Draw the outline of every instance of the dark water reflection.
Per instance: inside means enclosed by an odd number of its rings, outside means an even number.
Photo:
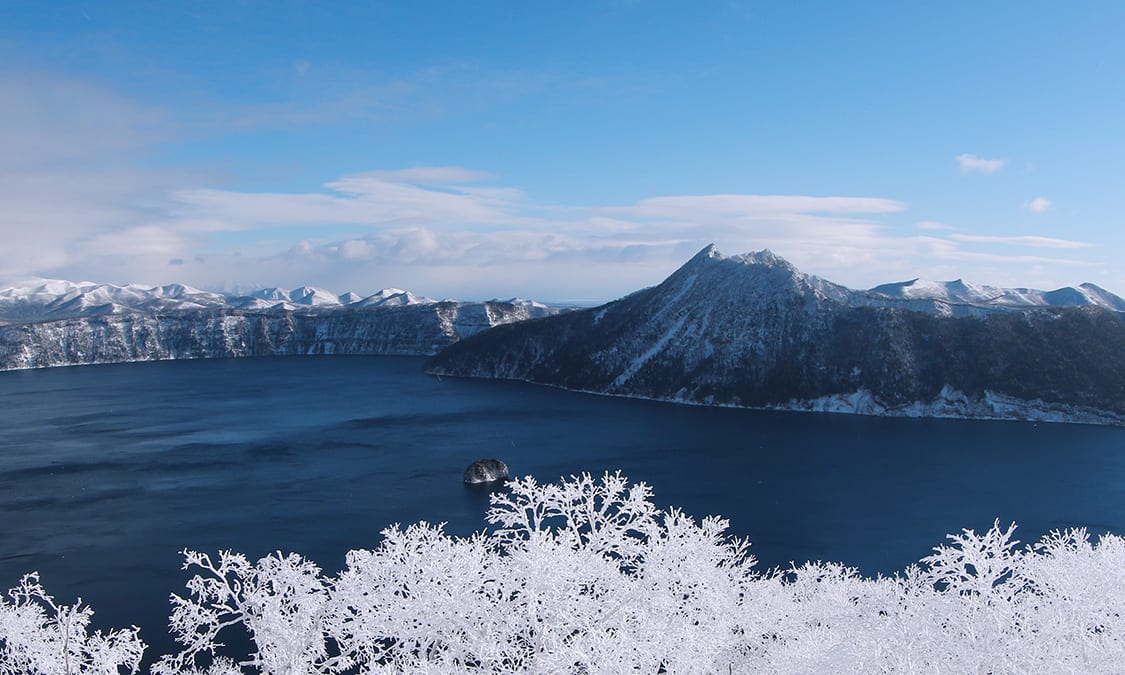
[[[482,527],[489,491],[461,486],[461,470],[476,457],[502,457],[516,473],[549,481],[571,473],[616,470],[653,485],[659,505],[678,505],[695,515],[721,514],[730,519],[732,533],[749,536],[764,567],[811,559],[844,561],[869,574],[899,570],[961,527],[987,528],[995,518],[1020,523],[1020,539],[1029,543],[1051,529],[1085,524],[1095,532],[1125,532],[1125,430],[1101,427],[938,420],[904,420],[696,408],[583,395],[514,383],[438,379],[422,375],[420,358],[317,357],[153,363],[0,373],[0,487],[0,586],[10,587],[27,571],[40,570],[46,588],[67,603],[80,595],[95,608],[101,626],[139,625],[156,652],[166,651],[167,595],[183,590],[180,549],[235,549],[255,558],[275,550],[302,552],[331,572],[341,567],[347,549],[377,545],[380,530],[392,522],[447,522],[449,532],[466,534]]]

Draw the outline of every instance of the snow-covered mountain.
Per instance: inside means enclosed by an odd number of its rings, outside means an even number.
[[[370,354],[431,355],[451,343],[499,324],[552,315],[565,309],[526,301],[465,302],[424,298],[394,287],[365,297],[352,293],[338,295],[320,288],[264,289],[234,296],[204,291],[177,284],[156,287],[112,285],[51,280],[39,280],[0,291],[0,370],[147,360],[299,354]]]
[[[414,295],[401,289],[388,288],[366,297],[350,292],[339,294],[320,288],[305,286],[290,290],[275,288],[259,289],[246,294],[225,294],[200,290],[180,284],[153,287],[138,285],[117,285],[42,279],[35,279],[0,291],[0,323],[25,323],[88,316],[153,313],[225,309],[278,309],[298,312],[347,307],[400,306],[435,303],[432,299]]]
[[[906,282],[858,292],[804,273],[768,251],[725,258],[711,245],[658,285],[602,306],[525,324],[500,327],[443,349],[427,366],[431,372],[447,375],[521,379],[584,391],[704,404],[899,415],[1010,418],[1125,423],[1125,317],[1122,299],[1090,285],[1046,293],[975,287],[960,282],[938,283]]]
[[[967,283],[960,279],[946,282],[938,282],[915,279],[908,281],[881,285],[871,289],[862,294],[869,304],[889,304],[896,301],[917,306],[920,310],[949,315],[976,313],[972,310],[993,310],[998,311],[1036,307],[1094,306],[1125,313],[1125,300],[1091,283],[1084,283],[1077,287],[1065,287],[1051,291],[1023,288],[1005,288]]]

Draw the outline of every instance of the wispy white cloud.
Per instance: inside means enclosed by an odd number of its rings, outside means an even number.
[[[485,174],[455,167],[420,167],[401,171],[364,173],[346,176],[327,183],[328,193],[258,193],[211,189],[176,190],[171,196],[175,206],[172,216],[184,229],[207,231],[241,231],[264,227],[288,226],[351,225],[370,227],[392,227],[421,226],[445,228],[469,225],[499,227],[523,223],[527,220],[517,212],[523,195],[516,189],[458,185],[463,182],[477,179]]]
[[[461,62],[390,72],[334,63],[296,59],[291,66],[278,72],[274,97],[250,103],[236,103],[214,97],[214,93],[196,83],[197,90],[180,101],[180,114],[188,128],[220,132],[325,127],[415,124],[423,120],[437,120],[466,113],[487,111],[530,96],[572,91],[620,89],[622,82],[615,80],[600,81],[568,74],[543,71],[489,69]]]
[[[466,183],[475,183],[490,179],[491,175],[485,172],[456,166],[418,166],[409,168],[394,170],[376,170],[357,175],[356,178],[364,178],[401,183],[410,183],[426,185],[446,185]]]
[[[0,130],[0,146],[3,150],[0,167],[6,170],[49,166],[65,161],[71,166],[96,162],[101,166],[115,156],[129,156],[155,142],[171,138],[173,124],[169,116],[161,109],[131,101],[108,89],[80,81],[42,74],[25,75],[0,74],[0,107],[4,112]]]
[[[957,241],[962,241],[992,243],[1008,243],[990,240],[1008,238],[978,237],[968,238],[953,234],[950,238],[925,237],[920,239],[930,257],[940,261],[972,261],[1020,265],[1033,264],[1090,265],[1090,261],[1078,259],[1003,253],[997,253],[967,250],[961,247]],[[996,283],[996,279],[989,282]]]
[[[658,219],[667,218],[734,217],[829,213],[836,214],[864,214],[897,212],[905,209],[907,205],[898,201],[884,198],[824,197],[797,195],[766,195],[718,194],[712,195],[678,196],[657,197],[642,200],[631,206],[607,207],[602,210],[608,213],[643,218]]]
[[[385,263],[442,265],[455,264],[493,265],[547,260],[552,258],[611,248],[621,248],[629,242],[599,241],[547,232],[522,231],[480,232],[467,231],[445,232],[420,227],[411,229],[386,230],[344,240],[319,243],[303,241],[284,253],[283,257],[299,257],[324,261],[341,260]]]
[[[937,221],[923,221],[916,223],[915,227],[921,230],[942,230],[949,231],[957,229],[950,225]]]
[[[1079,259],[1041,256],[1000,254],[954,249],[946,253],[943,257],[949,260],[987,262],[1024,265],[1029,264],[1041,264],[1079,266],[1095,266],[1091,261]]]
[[[800,267],[826,274],[878,265],[881,259],[908,259],[916,245],[907,239],[889,234],[877,217],[906,210],[906,204],[898,200],[876,197],[845,197],[835,196],[718,194],[714,195],[683,195],[648,198],[629,205],[601,207],[593,211],[598,217],[611,219],[612,231],[635,237],[660,237],[667,241],[683,242],[684,247],[714,242],[726,252],[741,252],[768,247],[788,258]]]
[[[1051,207],[1051,202],[1049,199],[1042,197],[1037,197],[1025,203],[1024,202],[1023,207],[1035,213],[1042,213],[1048,211]]]
[[[83,257],[98,257],[128,260],[139,257],[169,258],[174,257],[193,246],[197,246],[199,242],[180,233],[170,231],[157,225],[144,225],[123,230],[101,233],[75,243],[75,249]]]
[[[198,180],[200,175],[182,170],[138,168],[134,162],[155,143],[172,138],[174,125],[162,110],[134,102],[102,87],[46,74],[24,77],[0,74],[0,109],[5,110],[0,123],[0,236],[0,272],[7,277],[31,276],[81,263],[99,238],[145,225],[151,218],[163,215],[160,195],[177,185]]]
[[[1094,247],[1092,243],[1032,235],[1014,236],[973,235],[967,234],[951,234],[950,238],[959,241],[978,243],[1000,244],[1042,248],[1065,249],[1077,249]]]
[[[969,173],[974,172],[990,174],[999,171],[1005,164],[1005,160],[1001,159],[988,159],[980,157],[970,153],[958,154],[956,158],[962,173]]]

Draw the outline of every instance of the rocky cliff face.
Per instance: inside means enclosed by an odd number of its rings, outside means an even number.
[[[520,379],[585,391],[705,404],[883,414],[1060,420],[1125,423],[1125,321],[1117,311],[1061,293],[1073,306],[1055,306],[1038,291],[998,303],[995,294],[949,296],[952,282],[900,293],[891,285],[870,291],[853,291],[801,272],[767,251],[728,258],[709,246],[658,286],[641,291],[601,307],[495,329],[447,348],[428,363],[428,371],[445,375]],[[1112,303],[1121,299],[1098,289]]]
[[[131,311],[0,326],[0,370],[149,360],[305,354],[430,355],[451,344],[490,327],[554,313],[560,310],[532,303],[431,301],[412,304],[322,308],[297,312],[282,306],[267,310],[224,307],[208,309],[174,309],[152,312]]]

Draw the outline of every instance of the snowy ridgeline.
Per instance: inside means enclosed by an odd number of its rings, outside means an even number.
[[[39,279],[0,291],[0,370],[152,360],[310,354],[431,355],[449,344],[496,325],[551,315],[565,309],[518,298],[484,302],[438,301],[395,288],[386,288],[372,295],[342,294],[307,286],[289,290],[276,288],[258,289],[241,295],[204,291],[180,284],[153,287]]]
[[[222,293],[202,290],[178,283],[161,286],[148,286],[136,284],[120,285],[47,279],[34,279],[11,287],[0,289],[0,323],[31,323],[81,317],[104,316],[127,314],[158,314],[209,311],[257,311],[294,312],[310,314],[341,309],[373,309],[435,304],[439,301],[396,288],[386,288],[367,296],[349,292],[338,294],[322,288],[304,286],[289,290],[278,288],[261,288],[245,292]],[[547,308],[540,303],[519,298],[493,300],[488,302],[528,307],[534,310]],[[457,302],[453,299],[439,302]]]
[[[210,310],[270,310],[312,312],[333,308],[397,307],[421,304],[433,304],[435,300],[415,295],[402,289],[388,288],[366,297],[350,292],[339,294],[320,288],[305,286],[289,290],[274,288],[257,289],[246,293],[221,293],[202,290],[181,284],[158,286],[104,284],[47,279],[36,279],[0,290],[0,322],[27,323],[79,317],[124,314],[148,314]]]
[[[426,523],[387,529],[377,549],[350,551],[343,571],[331,577],[297,554],[267,556],[255,563],[236,553],[211,556],[185,550],[188,567],[197,570],[185,597],[172,596],[171,628],[183,651],[159,658],[154,673],[279,674],[394,672],[568,673],[1051,672],[1113,673],[1125,662],[1125,538],[1109,534],[1092,544],[1083,529],[1054,533],[1024,548],[998,523],[982,534],[966,530],[896,577],[869,579],[838,563],[808,563],[785,570],[757,571],[746,542],[725,537],[726,521],[711,516],[699,522],[677,510],[656,511],[648,487],[609,473],[598,481],[587,475],[543,486],[528,478],[512,482],[508,492],[494,494],[488,516],[492,531],[462,539]],[[90,634],[90,608],[57,605],[32,574],[0,601],[0,673],[115,673],[139,665],[145,647],[137,628]],[[242,664],[213,650],[236,630],[248,631],[255,651]]]

